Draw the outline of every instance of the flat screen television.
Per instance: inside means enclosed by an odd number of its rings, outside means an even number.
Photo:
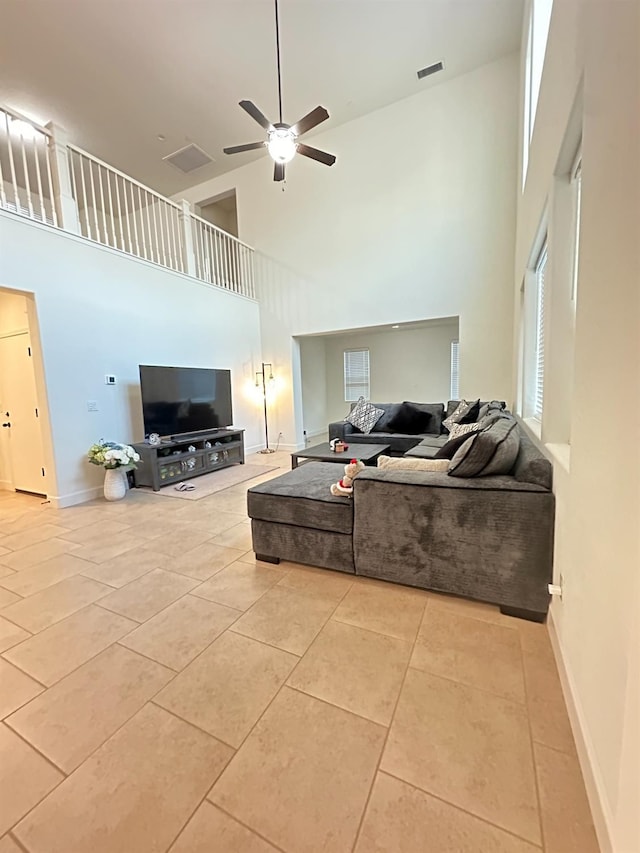
[[[188,368],[139,365],[145,436],[154,433],[163,436],[194,433],[228,427],[232,422],[231,371],[223,369]]]

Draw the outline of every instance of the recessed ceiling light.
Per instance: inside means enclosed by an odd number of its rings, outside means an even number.
[[[399,327],[399,325],[394,325],[393,324],[392,329],[398,329]]]

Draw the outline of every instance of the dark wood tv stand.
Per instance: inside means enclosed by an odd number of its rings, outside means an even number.
[[[147,442],[137,443],[132,446],[140,455],[141,459],[134,473],[135,486],[151,486],[155,492],[163,486],[175,483],[236,464],[244,464],[244,430],[226,429],[219,429],[186,436],[174,436],[170,439],[164,439],[160,445],[152,445]]]

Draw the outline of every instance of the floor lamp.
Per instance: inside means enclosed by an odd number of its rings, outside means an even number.
[[[267,408],[267,380],[273,381],[274,377],[271,363],[262,363],[262,372],[256,372],[256,387],[262,386],[262,390],[264,410],[265,438],[266,448],[258,452],[265,454],[275,453],[275,450],[269,447]]]

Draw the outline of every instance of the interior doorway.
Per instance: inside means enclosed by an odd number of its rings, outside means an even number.
[[[204,219],[220,228],[233,236],[238,237],[238,227],[237,206],[235,189],[220,195],[203,201],[199,203],[199,215]]]
[[[0,484],[3,488],[47,496],[42,424],[44,415],[43,402],[39,400],[36,366],[39,354],[36,349],[37,334],[32,334],[29,300],[25,294],[0,289]]]

